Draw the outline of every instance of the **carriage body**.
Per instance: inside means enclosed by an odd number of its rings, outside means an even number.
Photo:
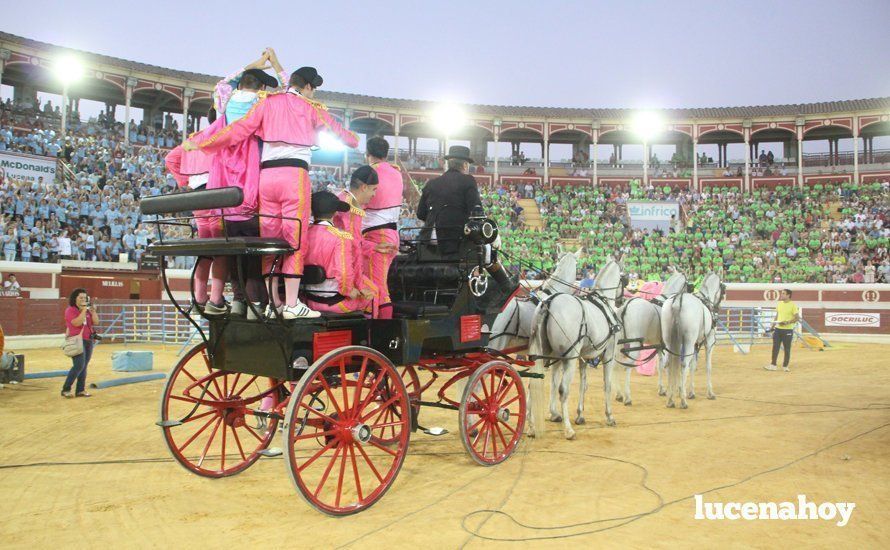
[[[318,510],[335,516],[355,513],[375,504],[392,485],[406,454],[410,433],[416,430],[422,404],[458,410],[462,443],[477,464],[499,464],[513,453],[523,432],[526,405],[524,388],[511,360],[488,349],[489,328],[516,289],[483,284],[484,243],[465,241],[457,253],[444,256],[426,241],[406,239],[389,275],[393,319],[368,319],[363,313],[323,315],[319,318],[287,320],[280,318],[250,320],[229,315],[209,316],[206,333],[193,319],[194,311],[175,300],[166,278],[164,257],[181,255],[203,258],[229,257],[244,285],[242,261],[252,256],[273,256],[272,273],[291,249],[284,241],[255,237],[162,241],[150,248],[160,259],[161,276],[170,300],[196,328],[203,341],[182,358],[172,371],[162,398],[160,426],[173,456],[190,472],[207,477],[225,477],[239,473],[264,456],[284,454],[291,478],[299,494]],[[185,197],[158,197],[142,201],[143,213],[164,213],[226,207],[241,201],[239,188],[188,193]],[[450,378],[438,388],[437,401],[424,401],[423,395],[444,371]],[[303,282],[324,281],[324,272],[314,266],[306,266]],[[285,428],[285,450],[270,448],[282,420]],[[445,394],[460,379],[468,382],[455,400]],[[432,379],[422,385],[417,372],[432,372]]]

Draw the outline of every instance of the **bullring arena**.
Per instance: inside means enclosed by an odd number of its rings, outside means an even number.
[[[832,100],[829,88],[795,103],[700,108],[524,107],[497,103],[370,96],[376,84],[344,94],[334,67],[289,66],[307,50],[288,41],[233,62],[230,77],[190,71],[219,67],[188,59],[195,43],[169,39],[183,54],[162,66],[140,50],[77,49],[25,27],[0,30],[0,492],[6,510],[1,548],[193,547],[444,548],[658,548],[688,544],[737,548],[781,546],[890,548],[890,371],[890,94],[868,81],[857,82],[876,98]],[[890,52],[864,33],[853,38],[860,51]],[[372,54],[376,40],[343,40]],[[794,14],[803,29],[820,18]],[[725,104],[741,105],[756,86]],[[547,82],[555,98],[563,84]]]
[[[500,547],[518,539],[533,547],[597,546],[616,547],[678,544],[693,538],[707,544],[759,546],[784,538],[818,545],[849,544],[859,547],[881,547],[888,539],[884,506],[890,494],[886,448],[890,445],[886,358],[889,346],[844,344],[829,352],[798,351],[794,373],[764,373],[760,365],[769,360],[763,347],[744,357],[720,347],[715,363],[717,400],[696,399],[687,410],[666,409],[651,378],[634,376],[634,405],[617,409],[618,427],[605,428],[598,414],[568,442],[553,423],[541,440],[524,440],[514,458],[495,468],[478,467],[466,455],[457,439],[454,415],[424,411],[424,422],[443,426],[452,432],[439,438],[414,433],[404,466],[392,489],[376,507],[344,520],[320,516],[295,495],[281,459],[266,458],[240,476],[214,481],[189,475],[173,462],[154,424],[163,381],[100,390],[90,403],[52,401],[53,406],[34,407],[35,397],[48,398],[57,386],[47,380],[30,381],[2,394],[2,415],[7,424],[0,441],[3,472],[0,482],[10,513],[4,545],[83,545],[151,546],[174,539],[190,545],[218,546],[234,539],[249,545],[284,545],[307,524],[314,525],[313,544],[325,547],[433,546],[440,547]],[[839,529],[830,522],[714,522],[695,520],[693,494],[702,494],[714,501],[794,500],[802,492],[815,502],[842,500],[858,503],[850,525]],[[27,351],[29,370],[49,370],[60,367],[57,350]],[[93,378],[110,378],[110,353],[123,346],[100,346]],[[176,350],[153,346],[159,364],[174,363]],[[602,393],[589,392],[588,409],[601,412]],[[599,370],[593,370],[593,388],[600,388]]]

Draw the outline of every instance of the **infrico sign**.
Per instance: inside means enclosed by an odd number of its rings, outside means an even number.
[[[632,221],[670,221],[673,216],[679,217],[679,206],[677,202],[634,201],[628,201],[628,211]]]
[[[880,313],[844,313],[825,313],[825,326],[858,327],[880,327]]]

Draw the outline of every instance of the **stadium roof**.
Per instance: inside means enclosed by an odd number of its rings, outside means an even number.
[[[890,97],[875,98],[796,104],[720,107],[654,109],[669,119],[738,119],[760,117],[789,116],[879,110],[890,111]],[[127,71],[139,71],[213,86],[222,77],[168,68],[50,44],[0,31],[0,40],[19,44],[51,53],[76,53],[86,61],[120,68]],[[571,108],[470,104],[465,106],[472,114],[502,117],[520,117],[574,119],[626,119],[639,109],[607,108]],[[434,108],[439,103],[432,101],[392,98],[319,90],[317,97],[323,101],[377,107],[383,109],[404,109],[424,111]]]

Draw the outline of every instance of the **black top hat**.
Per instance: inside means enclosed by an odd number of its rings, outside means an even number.
[[[448,155],[444,156],[445,160],[453,159],[462,160],[470,163],[474,163],[474,161],[470,155],[470,151],[469,147],[456,145],[449,147]]]
[[[377,173],[370,165],[363,165],[354,171],[351,177],[351,182],[359,181],[367,185],[377,185],[379,182]]]
[[[278,87],[279,83],[278,79],[259,69],[253,68],[247,70],[242,73],[242,76],[247,75],[253,76],[259,80],[261,84],[267,87],[274,88]]]
[[[316,68],[307,66],[298,69],[293,73],[300,76],[305,81],[310,84],[314,88],[319,88],[323,83],[323,78],[318,73]]]
[[[311,209],[313,217],[317,219],[330,217],[337,212],[347,212],[351,210],[349,204],[338,199],[336,195],[328,191],[320,191],[312,194],[311,201]]]

